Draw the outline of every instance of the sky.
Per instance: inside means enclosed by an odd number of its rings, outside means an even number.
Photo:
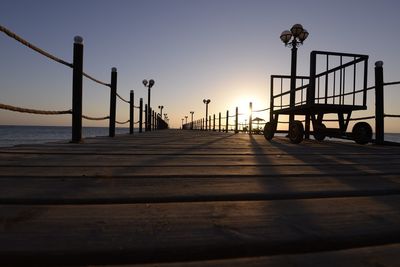
[[[204,98],[210,99],[209,114],[232,112],[237,105],[240,112],[246,112],[251,101],[255,110],[269,107],[270,83],[270,74],[290,74],[290,51],[279,39],[280,33],[298,22],[311,34],[298,51],[298,75],[309,75],[309,53],[314,50],[335,51],[369,55],[369,85],[374,85],[374,61],[384,60],[385,82],[400,80],[400,55],[398,47],[400,37],[398,33],[400,2],[388,0],[377,1],[365,0],[306,1],[228,0],[74,0],[67,1],[54,0],[3,0],[0,12],[0,24],[41,48],[71,63],[74,36],[79,35],[84,38],[84,71],[102,81],[109,82],[112,66],[118,69],[118,93],[129,100],[129,91],[134,89],[136,106],[142,97],[147,102],[147,90],[142,83],[142,79],[155,79],[155,84],[151,91],[151,104],[154,108],[163,105],[173,127],[179,127],[182,119],[193,111],[195,120],[205,116]],[[50,60],[11,39],[6,35],[0,34],[0,103],[29,108],[49,110],[67,110],[72,108],[72,69]],[[83,114],[99,118],[109,114],[109,88],[84,79]],[[54,116],[32,115],[0,110],[0,125],[71,125],[71,115]],[[385,88],[385,112],[389,114],[399,114],[400,85]],[[117,120],[124,121],[128,119],[128,104],[117,101]],[[400,119],[386,119],[385,131],[390,132],[400,132]],[[374,99],[372,91],[368,96],[368,110],[359,115],[371,115],[374,111]],[[84,126],[108,126],[108,121],[84,121]],[[265,112],[255,115],[267,119],[269,114]]]

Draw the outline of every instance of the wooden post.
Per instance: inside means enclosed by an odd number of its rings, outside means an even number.
[[[384,143],[384,88],[383,65],[383,61],[377,61],[375,64],[375,105],[375,126],[376,144],[380,145]]]
[[[132,90],[130,90],[130,103],[129,101],[130,107],[130,121],[129,126],[130,130],[130,134],[133,134],[134,132],[134,91]]]
[[[110,137],[114,137],[115,135],[115,130],[116,110],[116,103],[117,83],[117,69],[114,67],[111,72],[111,81],[110,100],[110,109],[109,128],[109,135]]]
[[[249,120],[249,134],[252,134],[252,102],[250,102],[249,105],[249,113],[250,111]]]
[[[221,112],[219,112],[219,124],[218,131],[221,132]]]
[[[73,80],[72,85],[73,89],[72,96],[72,138],[71,143],[80,143],[82,140],[82,97],[83,59],[83,38],[79,36],[75,36],[74,40],[73,53]]]
[[[235,133],[237,134],[239,132],[238,129],[238,107],[236,107],[235,114]]]
[[[213,114],[213,131],[215,131],[215,120],[216,118],[215,114]]]
[[[229,126],[229,110],[227,110],[226,115],[226,128],[225,130],[228,134]]]
[[[143,98],[140,98],[139,111],[139,133],[142,133],[143,131]]]
[[[145,113],[144,111],[145,115],[145,124],[144,122],[145,126],[145,130],[147,133],[148,129],[148,106],[149,105],[145,104]]]

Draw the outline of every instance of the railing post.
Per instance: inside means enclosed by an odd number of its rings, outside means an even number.
[[[218,131],[221,132],[221,112],[219,112],[219,124]]]
[[[376,144],[383,144],[384,142],[384,88],[383,65],[383,61],[379,61],[375,62],[375,103],[375,126]]]
[[[240,132],[238,130],[238,107],[236,107],[235,114],[235,133],[236,133]]]
[[[117,69],[114,67],[113,66],[111,73],[111,81],[110,100],[110,109],[109,128],[109,135],[110,137],[114,137],[115,135],[115,130],[116,110],[116,103],[117,83]]]
[[[225,128],[226,132],[227,133],[228,133],[229,127],[229,110],[227,110],[226,115],[226,130]]]
[[[129,101],[130,107],[130,121],[129,126],[130,130],[130,134],[133,134],[134,132],[134,91],[132,90],[130,90],[130,103]]]
[[[249,105],[249,114],[250,112],[249,117],[249,134],[252,134],[252,102],[250,102]]]
[[[208,130],[211,131],[211,115],[209,115],[208,120]]]
[[[78,143],[82,141],[82,90],[83,68],[83,38],[79,36],[75,36],[74,40],[73,53],[73,78],[72,85],[73,89],[72,96],[72,138],[71,142]]]
[[[148,106],[149,105],[145,104],[145,113],[144,111],[145,115],[145,124],[144,122],[145,126],[145,130],[147,133],[148,129]]]
[[[143,98],[140,98],[139,111],[139,133],[142,133],[143,129]]]
[[[213,131],[215,131],[215,120],[216,118],[215,114],[213,114]]]

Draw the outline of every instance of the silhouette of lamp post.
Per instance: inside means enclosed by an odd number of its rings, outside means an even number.
[[[295,104],[295,98],[296,80],[297,58],[297,47],[303,44],[303,43],[307,38],[309,34],[307,30],[305,30],[301,24],[294,24],[290,31],[286,30],[281,33],[280,38],[285,45],[291,48],[291,72],[290,95],[290,107],[293,108]],[[294,114],[290,114],[289,119],[289,123],[292,123],[294,120]]]
[[[163,116],[162,111],[164,107],[164,105],[163,107],[162,105],[157,107],[160,109],[160,114],[162,119],[162,114]]]
[[[207,130],[208,126],[208,104],[212,101],[209,99],[203,99],[203,103],[206,104],[206,114],[205,123],[206,121],[205,126],[205,130]]]
[[[188,116],[185,116],[185,124],[187,124],[187,122]]]
[[[190,111],[191,117],[191,130],[193,130],[193,119],[194,111]]]
[[[184,118],[182,118],[181,120],[182,122],[181,127],[183,130],[183,124]]]
[[[143,85],[148,88],[148,106],[147,113],[146,115],[148,119],[147,120],[146,131],[151,131],[151,114],[150,110],[151,106],[150,105],[151,89],[154,85],[155,83],[153,79],[150,79],[148,82],[145,78],[145,80],[143,80]]]

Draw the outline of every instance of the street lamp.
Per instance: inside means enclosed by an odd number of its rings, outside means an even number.
[[[190,111],[191,117],[191,130],[193,130],[193,119],[194,111]]]
[[[143,80],[143,85],[148,88],[148,106],[147,113],[146,115],[148,119],[147,120],[146,131],[151,131],[151,120],[150,103],[151,89],[154,85],[155,83],[153,79],[150,79],[148,82],[145,78],[145,80]]]
[[[185,116],[185,124],[187,124],[187,120],[188,116]]]
[[[208,126],[207,120],[208,122],[208,104],[212,101],[209,99],[203,99],[203,103],[206,104],[206,116],[205,123],[206,121],[205,126],[206,131]]]
[[[183,130],[183,123],[184,119],[182,117],[181,121],[182,121],[181,127]]]
[[[301,24],[294,24],[290,31],[286,30],[281,33],[280,38],[285,45],[291,48],[291,73],[290,96],[290,107],[293,108],[295,104],[295,98],[296,80],[297,58],[297,47],[303,44],[303,43],[307,38],[309,34],[307,30],[305,30]],[[294,120],[294,114],[289,114],[289,123],[292,123]]]
[[[162,119],[162,111],[164,107],[165,106],[158,106],[159,110],[160,108],[160,114]]]

